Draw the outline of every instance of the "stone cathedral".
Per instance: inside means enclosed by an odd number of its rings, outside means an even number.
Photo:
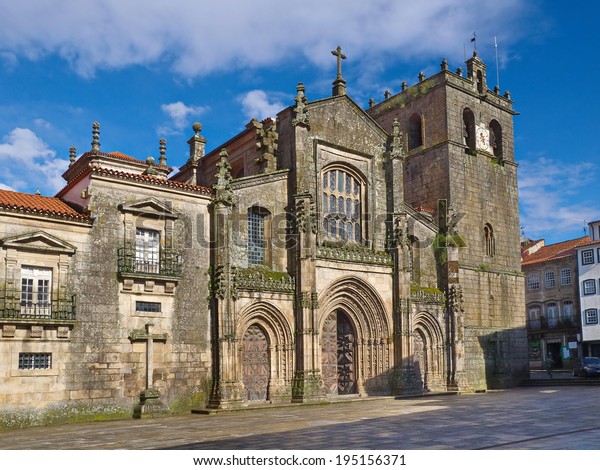
[[[341,66],[345,55],[337,48],[337,74],[330,97],[314,99],[300,82],[293,103],[272,118],[250,121],[241,133],[207,153],[200,123],[193,124],[189,160],[174,174],[167,162],[165,140],[160,140],[158,161],[101,150],[99,123],[93,125],[91,149],[78,157],[74,147],[63,176],[67,183],[55,198],[0,190],[0,427],[31,425],[85,418],[141,417],[196,410],[214,410],[280,403],[326,402],[352,396],[419,394],[435,391],[477,391],[514,386],[527,374],[527,346],[513,134],[513,109],[510,94],[487,88],[485,63],[474,53],[463,70],[451,71],[444,59],[438,73],[430,77],[419,74],[418,82],[363,109],[347,94]]]

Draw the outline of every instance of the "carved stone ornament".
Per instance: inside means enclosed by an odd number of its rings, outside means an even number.
[[[305,90],[304,86],[301,81],[296,88],[297,92],[297,96],[295,98],[295,104],[293,110],[294,116],[292,120],[292,125],[295,126],[302,125],[308,127],[309,125],[309,118],[307,112],[307,103],[308,101],[305,95]]]
[[[234,194],[231,185],[232,176],[231,173],[231,166],[228,160],[228,153],[226,149],[222,149],[220,153],[220,160],[216,165],[219,170],[217,174],[217,183],[212,187],[217,191],[214,199],[215,203],[219,203],[228,206],[232,206],[234,203]]]
[[[270,128],[265,129],[263,124],[256,120],[252,120],[252,126],[254,124],[257,141],[256,146],[260,153],[260,155],[256,160],[256,164],[259,165],[261,173],[269,173],[274,171],[277,169],[276,160],[276,154],[278,147],[278,133],[273,124]]]
[[[393,159],[402,159],[405,157],[404,146],[404,139],[403,134],[400,129],[400,124],[397,118],[395,118],[393,124],[390,146],[390,157]]]
[[[449,311],[456,313],[464,313],[464,304],[462,288],[459,284],[452,284],[448,289],[447,299]]]
[[[309,195],[305,195],[307,196],[299,198],[296,202],[296,218],[297,230],[300,232],[306,233],[310,232],[314,234],[317,232],[317,224],[315,203]]]

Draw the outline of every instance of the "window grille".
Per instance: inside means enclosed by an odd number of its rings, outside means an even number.
[[[51,369],[52,365],[52,353],[19,353],[19,359],[18,368],[21,369],[31,370],[38,369]]]
[[[161,303],[159,302],[136,301],[136,311],[141,312],[161,312]]]
[[[256,208],[251,208],[248,213],[248,263],[253,265],[264,264],[265,260],[265,214],[260,213]]]

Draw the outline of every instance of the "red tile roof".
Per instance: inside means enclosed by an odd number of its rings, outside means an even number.
[[[91,172],[104,176],[107,176],[119,179],[137,181],[153,185],[176,188],[178,189],[205,194],[213,194],[213,190],[207,187],[194,185],[163,178],[156,177],[151,175],[137,174],[110,169],[106,168],[94,167]]]
[[[65,219],[69,219],[89,221],[90,220],[88,216],[77,211],[58,198],[23,193],[5,190],[0,190],[0,210],[7,212],[16,212],[46,216]]]
[[[524,258],[521,264],[524,265],[529,265],[568,257],[574,255],[577,247],[591,243],[588,235],[580,238],[566,241],[544,246],[530,255]]]

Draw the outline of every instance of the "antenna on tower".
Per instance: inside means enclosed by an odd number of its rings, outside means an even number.
[[[499,75],[498,56],[498,48],[496,36],[494,38],[495,53],[496,71],[496,80],[497,78],[496,85],[499,90],[500,88]]]

